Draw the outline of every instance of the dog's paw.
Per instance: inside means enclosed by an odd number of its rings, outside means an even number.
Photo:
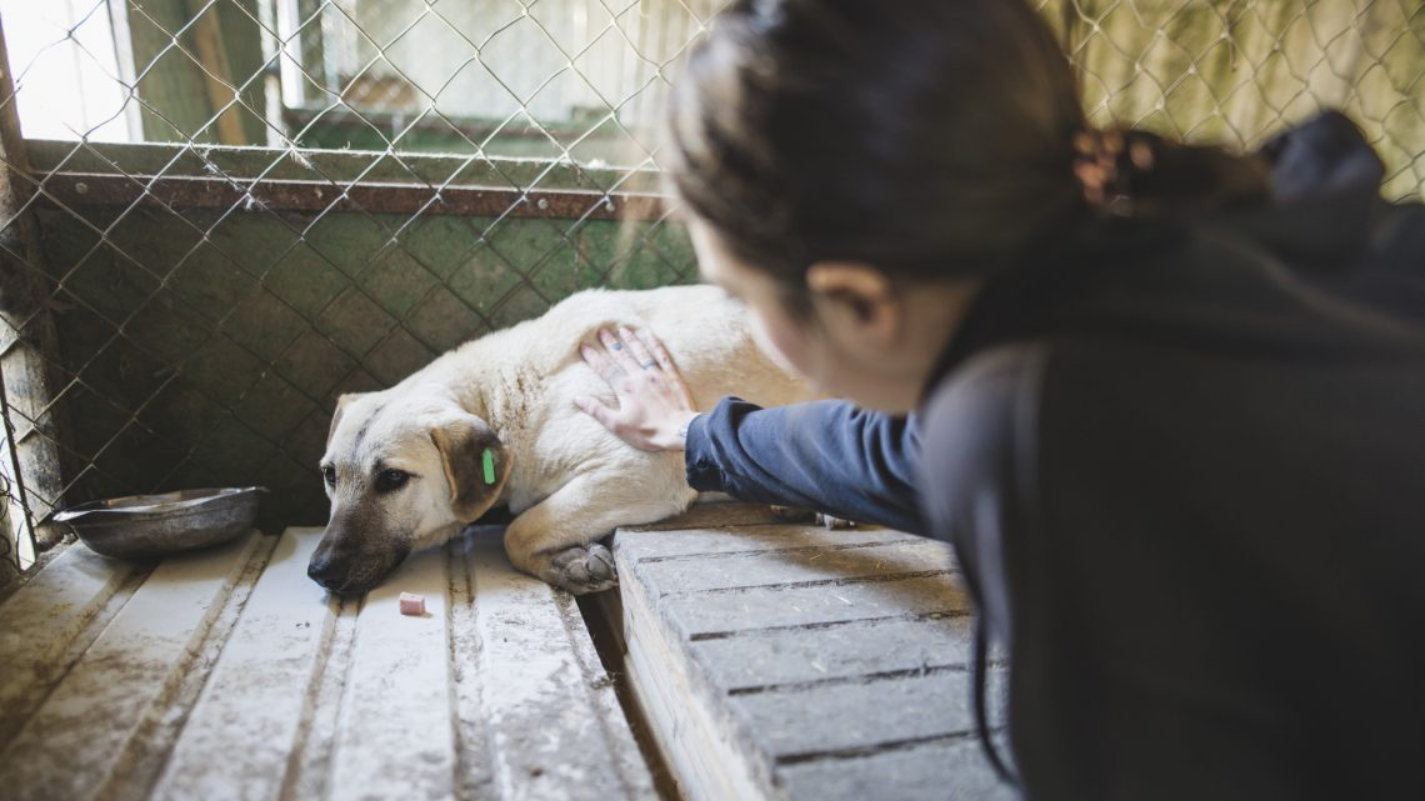
[[[609,550],[601,544],[593,543],[587,546],[575,546],[553,555],[544,576],[548,583],[576,595],[598,592],[617,586],[618,580],[614,560]]]

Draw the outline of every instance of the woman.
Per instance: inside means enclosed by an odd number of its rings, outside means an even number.
[[[584,356],[616,389],[618,409],[584,398],[579,406],[638,448],[686,449],[689,483],[752,499],[788,502],[925,533],[954,543],[989,637],[1009,651],[1008,747],[1026,797],[1079,799],[1396,797],[1421,786],[1417,763],[1425,745],[1425,385],[1425,214],[1419,205],[1390,206],[1378,198],[1382,167],[1349,120],[1330,113],[1245,156],[1169,143],[1143,132],[1089,130],[1070,68],[1042,19],[1020,0],[768,0],[735,2],[691,59],[671,99],[668,145],[672,186],[683,207],[705,277],[747,302],[776,351],[829,393],[852,400],[762,411],[731,398],[698,415],[676,373],[659,367],[657,342],[608,331]]]

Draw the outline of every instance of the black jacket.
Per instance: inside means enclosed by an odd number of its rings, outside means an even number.
[[[1206,799],[1389,798],[1425,796],[1425,448],[1425,213],[1418,204],[1389,205],[1379,199],[1380,163],[1345,117],[1329,114],[1268,145],[1277,163],[1271,204],[1174,222],[1122,222],[1064,245],[988,283],[949,347],[916,422],[861,414],[849,434],[807,423],[750,437],[738,433],[765,414],[793,420],[797,411],[753,411],[727,401],[689,432],[689,478],[695,485],[771,500],[782,476],[817,474],[796,483],[797,503],[838,510],[884,498],[896,511],[863,516],[952,541],[991,636],[1009,652],[1009,746],[1027,796],[1036,799]],[[816,439],[829,443],[834,461],[788,471],[785,459],[817,454]],[[898,505],[915,498],[918,516]]]

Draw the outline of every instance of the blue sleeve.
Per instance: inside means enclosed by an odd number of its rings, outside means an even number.
[[[688,484],[701,491],[721,491],[743,500],[807,508],[849,520],[884,525],[911,533],[924,533],[913,483],[920,443],[916,419],[869,412],[844,401],[827,401],[764,409],[736,398],[723,398],[713,410],[696,418],[687,431],[686,462]]]

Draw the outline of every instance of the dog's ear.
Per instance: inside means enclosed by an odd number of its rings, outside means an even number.
[[[338,397],[337,404],[332,416],[327,438],[326,443],[328,447],[341,419],[345,407],[353,400],[366,393],[345,393]]]
[[[430,436],[441,456],[445,475],[450,490],[452,509],[459,520],[468,523],[477,519],[496,502],[509,476],[512,459],[498,437],[482,420],[472,415],[465,415],[430,427]]]

